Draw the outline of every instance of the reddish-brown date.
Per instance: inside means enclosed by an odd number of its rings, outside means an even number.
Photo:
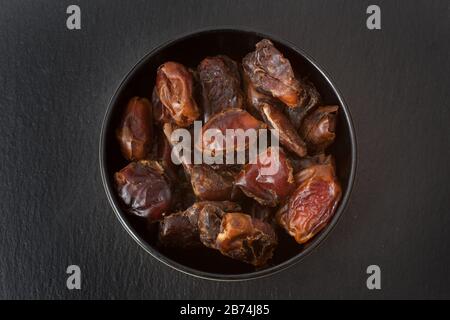
[[[122,120],[120,125],[116,132],[116,136],[120,145],[122,155],[128,160],[132,161],[145,159],[150,151],[153,140],[152,113],[152,105],[147,99],[138,97],[133,97],[128,103],[124,112]]]
[[[172,200],[172,193],[167,179],[164,173],[163,167],[156,161],[141,160],[141,161],[131,163],[114,175],[115,179],[117,191],[125,206],[127,211],[131,214],[145,218],[150,222],[156,221],[162,218],[164,212],[169,212]]]
[[[199,109],[195,100],[194,101],[193,82],[193,75],[182,65],[175,62],[166,62],[158,68],[156,80],[156,85],[158,96],[162,104],[166,107],[177,126],[186,127],[192,124],[200,115]]]
[[[327,225],[334,213],[341,196],[341,187],[335,175],[335,171],[333,161],[330,156],[325,159],[323,163],[313,165],[299,172],[295,177],[298,184],[297,188],[291,195],[287,203],[280,208],[276,216],[277,221],[288,233],[294,237],[297,242],[301,244],[306,242],[313,237]]]
[[[266,124],[258,120],[245,110],[233,108],[225,110],[211,117],[207,123],[203,126],[199,141],[197,143],[197,148],[205,152],[205,150],[214,156],[218,152],[223,152],[223,154],[230,152],[239,152],[245,150],[248,146],[249,141],[247,139],[243,145],[238,143],[237,134],[231,134],[230,139],[231,143],[227,144],[224,138],[221,142],[214,139],[208,139],[204,133],[208,131],[211,132],[220,132],[223,137],[226,137],[226,129],[232,129],[236,133],[237,133],[236,129],[240,129],[244,131],[251,129],[256,133],[256,138],[259,129],[267,128]]]
[[[235,185],[241,188],[246,195],[254,199],[263,205],[273,207],[277,205],[295,189],[295,184],[292,166],[281,148],[270,147],[258,155],[256,163],[250,163],[246,165],[235,181]],[[278,154],[278,160],[275,156],[276,151]]]

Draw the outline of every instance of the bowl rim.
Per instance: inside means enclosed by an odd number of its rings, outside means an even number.
[[[298,263],[321,245],[335,227],[346,209],[354,184],[357,165],[357,144],[354,127],[350,111],[341,93],[334,84],[329,74],[311,56],[291,42],[270,33],[257,31],[241,26],[223,26],[199,29],[173,36],[171,40],[166,41],[152,49],[140,59],[127,73],[118,86],[108,104],[101,126],[99,149],[99,160],[102,183],[110,205],[121,224],[131,237],[150,255],[164,264],[182,273],[198,278],[219,281],[242,281],[262,278],[276,274]],[[228,32],[252,34],[259,37],[273,40],[291,49],[308,61],[324,78],[335,93],[343,110],[349,128],[351,152],[350,174],[348,178],[348,183],[338,207],[331,221],[318,236],[314,237],[309,246],[294,256],[278,264],[265,269],[246,273],[234,274],[227,274],[208,272],[186,266],[167,257],[154,248],[138,235],[132,226],[127,220],[113,194],[113,188],[109,183],[106,170],[106,154],[105,150],[106,130],[110,121],[113,107],[124,87],[140,67],[146,63],[155,54],[166,47],[202,34]]]

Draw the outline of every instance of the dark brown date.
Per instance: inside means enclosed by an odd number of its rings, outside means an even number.
[[[247,105],[250,113],[256,117],[263,119],[266,124],[272,129],[275,129],[279,135],[280,143],[290,151],[296,154],[300,157],[304,157],[307,152],[306,145],[299,135],[296,128],[293,125],[288,117],[283,112],[275,99],[257,91],[245,73],[244,74],[243,78],[244,80],[244,84],[247,95]]]
[[[291,235],[293,236],[298,243],[303,244],[313,237],[327,225],[334,213],[341,196],[341,187],[335,175],[334,164],[330,155],[320,164],[315,164],[299,172],[295,177],[298,184],[297,188],[291,195],[287,203],[280,208],[276,215],[277,222]]]
[[[316,109],[304,119],[301,129],[301,133],[308,145],[308,149],[312,150],[315,153],[323,152],[326,148],[332,144],[335,138],[335,132],[337,116],[339,107],[335,105],[331,106],[321,106]]]
[[[290,63],[274,46],[270,40],[264,39],[256,44],[256,50],[246,55],[242,62],[244,71],[257,90],[271,95],[279,99],[289,107],[294,108],[302,104],[306,97],[305,93],[299,83],[296,79]]]
[[[258,202],[256,200],[250,199],[246,199],[243,206],[243,212],[245,212],[251,216],[253,218],[255,218],[267,223],[272,224],[274,216],[275,211],[276,213],[276,208],[262,205]]]
[[[119,142],[122,154],[128,161],[141,160],[146,158],[151,149],[153,132],[152,121],[152,106],[147,99],[138,97],[133,97],[128,103],[126,108],[120,125],[116,132],[116,135]]]
[[[231,199],[233,188],[233,179],[226,171],[219,173],[218,170],[214,170],[211,166],[204,164],[192,164],[192,159],[188,159],[184,154],[180,156],[179,160],[183,165],[186,175],[190,181],[195,195],[201,200],[222,201]],[[175,127],[167,122],[164,126],[163,131],[169,140]],[[170,139],[168,143],[173,143]]]
[[[229,200],[231,199],[233,188],[233,178],[228,175],[217,171],[207,165],[193,165],[190,170],[191,183],[195,194],[199,199],[204,200],[218,201]]]
[[[224,211],[225,212],[232,212],[241,210],[240,206],[235,203],[227,201],[220,202],[208,201],[203,201],[195,203],[185,211],[174,213],[164,217],[160,224],[159,233],[159,243],[165,246],[186,248],[195,247],[201,244],[198,225],[199,215],[202,209],[206,206],[210,206]]]
[[[272,227],[268,224],[258,219],[253,218],[247,214],[239,213],[227,213],[222,217],[220,231],[216,239],[215,246],[222,254],[237,260],[242,261],[257,266],[262,266],[266,264],[268,260],[272,258],[275,249],[277,245],[277,237]]]
[[[300,84],[306,97],[302,101],[298,108],[286,108],[285,112],[294,127],[298,132],[303,121],[303,120],[310,111],[317,107],[321,100],[321,97],[319,93],[314,84],[307,80],[301,80]]]
[[[220,55],[221,56],[208,57],[201,61],[197,69],[202,88],[204,121],[208,121],[210,117],[219,112],[228,108],[244,108],[244,97],[241,88],[241,81],[237,63],[228,57]]]
[[[220,231],[222,218],[225,215],[225,211],[220,208],[216,206],[207,205],[203,207],[198,216],[198,225],[200,241],[206,246],[210,248],[216,249],[216,240],[218,235]]]
[[[120,171],[115,174],[116,187],[119,195],[126,207],[129,213],[141,217],[146,218],[150,223],[161,219],[164,213],[170,210],[172,199],[172,193],[168,182],[165,176],[163,167],[156,161],[141,160],[137,162],[132,162]]]
[[[186,127],[192,124],[200,115],[199,109],[195,100],[194,101],[193,82],[193,75],[182,65],[175,62],[166,62],[158,68],[156,80],[156,85],[158,96],[162,104],[166,107],[176,124],[182,127]]]
[[[270,147],[259,154],[256,163],[248,163],[235,181],[235,185],[241,188],[246,195],[254,199],[263,205],[273,207],[277,205],[291,193],[295,188],[295,184],[292,166],[283,151],[279,148]],[[274,150],[279,153],[278,159],[273,155]],[[263,168],[267,172],[262,172]]]

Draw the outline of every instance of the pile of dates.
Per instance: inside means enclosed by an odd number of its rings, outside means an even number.
[[[270,40],[264,39],[257,43],[254,51],[247,54],[240,63],[224,55],[204,58],[194,70],[176,62],[166,62],[157,69],[156,83],[148,99],[143,97],[133,97],[124,108],[122,120],[115,134],[123,155],[130,163],[114,175],[117,192],[127,213],[142,218],[142,223],[158,224],[158,246],[192,249],[204,246],[216,250],[228,257],[260,267],[265,265],[271,259],[278,244],[277,233],[286,232],[300,244],[306,243],[328,224],[335,211],[341,196],[341,188],[336,176],[333,158],[325,153],[328,147],[333,143],[339,106],[323,104],[319,93],[313,83],[296,75],[290,63]],[[172,160],[173,142],[170,135],[178,128],[192,129],[194,121],[202,121],[203,128],[235,129],[266,128],[277,130],[280,146],[268,146],[256,163],[208,165],[194,164],[181,154],[178,166]],[[262,175],[261,170],[265,163],[265,157],[274,151],[278,152],[279,169],[274,175]],[[202,148],[209,148],[204,142]]]

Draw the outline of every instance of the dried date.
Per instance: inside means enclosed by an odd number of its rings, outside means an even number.
[[[241,88],[241,81],[237,63],[228,57],[220,55],[221,56],[208,57],[201,61],[197,69],[202,89],[204,116],[204,122],[208,121],[210,117],[219,112],[228,108],[244,108],[244,97]]]
[[[200,115],[199,109],[194,98],[193,75],[182,65],[175,62],[166,62],[158,68],[156,80],[156,86],[159,99],[166,108],[177,125],[182,127],[186,127],[192,124]]]
[[[273,207],[277,205],[295,189],[295,184],[292,166],[281,148],[270,147],[258,155],[256,163],[248,163],[235,181],[235,185],[241,188],[246,195],[254,199],[263,205]],[[278,160],[275,156],[274,151],[278,153]],[[265,168],[266,172],[263,171]]]
[[[323,106],[319,107],[306,117],[301,127],[301,133],[308,145],[308,149],[312,150],[315,153],[323,152],[326,148],[332,144],[335,138],[335,132],[337,116],[339,107],[335,105],[330,106]]]
[[[322,163],[313,165],[299,172],[295,177],[298,184],[297,188],[291,195],[286,204],[281,207],[276,215],[277,222],[291,235],[293,236],[298,243],[303,244],[312,238],[328,224],[334,213],[341,196],[341,187],[335,175],[334,165],[330,155]]]
[[[164,173],[164,168],[156,161],[141,160],[141,161],[131,163],[115,174],[115,180],[118,193],[129,213],[141,217],[146,218],[150,223],[161,219],[164,213],[170,210],[172,199],[172,192],[168,181]]]
[[[293,70],[289,61],[278,51],[270,40],[264,39],[256,44],[256,50],[246,55],[242,62],[244,71],[257,90],[272,95],[280,100],[289,107],[294,108],[302,104],[304,99],[306,99],[306,95],[299,83],[296,79]]]
[[[138,97],[133,97],[128,103],[126,108],[120,125],[116,132],[116,136],[120,145],[122,154],[128,161],[141,160],[146,158],[151,149],[153,132],[152,121],[152,105],[147,99]]]

